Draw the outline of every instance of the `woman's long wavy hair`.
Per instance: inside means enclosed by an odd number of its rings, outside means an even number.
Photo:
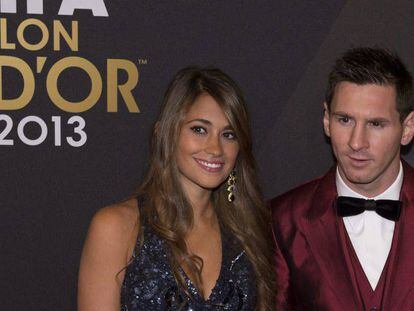
[[[274,292],[274,274],[269,220],[270,216],[261,196],[256,176],[255,163],[252,153],[252,143],[247,112],[241,90],[231,78],[218,69],[189,67],[178,72],[171,82],[164,96],[162,110],[152,134],[149,170],[139,191],[146,198],[142,211],[147,222],[158,235],[167,241],[172,255],[170,259],[173,273],[180,287],[188,293],[186,284],[180,271],[180,266],[185,266],[199,291],[203,292],[201,277],[202,262],[201,258],[189,253],[185,240],[186,235],[193,225],[193,211],[181,187],[176,159],[177,143],[184,118],[191,106],[200,95],[207,94],[213,97],[222,109],[235,133],[240,147],[235,166],[237,176],[236,199],[233,203],[228,202],[225,182],[212,192],[212,203],[220,223],[238,239],[245,251],[254,269],[257,283],[258,299],[257,310],[273,310]]]

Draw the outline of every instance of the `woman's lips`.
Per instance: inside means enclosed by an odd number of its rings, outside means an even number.
[[[195,160],[200,167],[209,172],[217,172],[221,171],[224,166],[224,162],[218,161],[208,161],[196,158],[195,159]]]

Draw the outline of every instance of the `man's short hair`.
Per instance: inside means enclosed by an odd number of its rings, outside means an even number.
[[[333,68],[329,75],[328,85],[325,96],[325,100],[329,110],[333,99],[336,86],[341,82],[350,82],[359,85],[371,84],[395,86],[396,92],[397,111],[399,112],[401,122],[413,109],[413,84],[411,75],[401,60],[396,54],[381,48],[360,47],[347,50],[341,58],[337,59]]]

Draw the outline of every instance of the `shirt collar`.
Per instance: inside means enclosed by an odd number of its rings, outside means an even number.
[[[395,180],[385,191],[378,195],[370,199],[379,200],[377,199],[399,200],[403,179],[403,171],[402,164],[400,161],[400,167],[399,172]],[[336,173],[336,184],[338,196],[346,196],[358,198],[369,199],[365,196],[356,192],[347,186],[340,175],[339,171],[337,166]]]

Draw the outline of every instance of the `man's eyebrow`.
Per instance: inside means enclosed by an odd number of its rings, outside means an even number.
[[[368,118],[367,121],[372,122],[372,121],[381,122],[383,123],[390,122],[390,120],[386,118],[382,117],[371,117],[373,118]]]
[[[387,123],[385,122],[390,122],[390,120],[386,118],[382,117],[369,117],[371,118],[367,118],[366,121],[371,122],[375,121],[378,122]],[[337,112],[332,112],[332,115],[342,117],[347,117],[351,119],[353,119],[353,117],[348,114],[348,113],[340,111],[335,111]]]
[[[352,118],[348,113],[340,111],[338,111],[330,113],[335,116],[346,116],[350,118]]]

